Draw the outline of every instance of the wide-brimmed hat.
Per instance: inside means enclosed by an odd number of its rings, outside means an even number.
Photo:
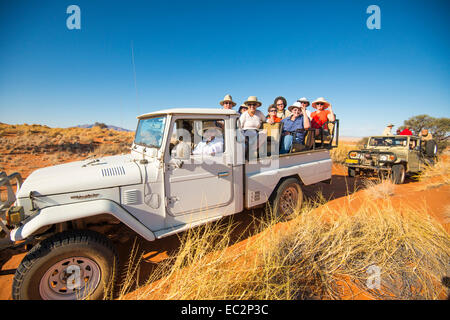
[[[298,101],[296,102],[292,105],[288,107],[288,110],[292,112],[292,109],[295,108],[299,108],[301,111],[301,102]]]
[[[390,123],[386,126],[389,127],[393,127],[395,125],[391,123]]]
[[[236,104],[233,100],[232,102],[232,98],[231,95],[227,94],[221,102],[220,100],[220,105],[224,106],[223,105],[223,103],[227,101],[231,102],[233,106],[233,108]]]
[[[306,102],[308,107],[310,104],[309,100],[305,97],[303,97],[299,99],[296,101],[301,103],[304,102]]]
[[[244,102],[244,103],[247,107],[248,103],[256,103],[258,108],[259,107],[263,104],[259,101],[258,100],[256,96],[249,96],[247,100],[247,101]]]
[[[238,110],[238,112],[240,112],[242,108],[248,109],[248,106],[244,104],[241,104]]]
[[[330,105],[330,103],[326,101],[323,97],[321,97],[317,99],[311,104],[312,106],[312,107],[316,108],[316,104],[319,103],[323,103],[325,105],[325,109],[329,107]]]

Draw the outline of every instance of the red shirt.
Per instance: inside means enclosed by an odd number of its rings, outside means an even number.
[[[281,121],[282,119],[276,116],[274,118],[274,123],[282,122]],[[268,115],[267,119],[271,119]]]
[[[412,135],[412,133],[409,129],[405,128],[404,130],[400,132],[400,135]]]
[[[328,110],[323,110],[321,111],[315,111],[311,113],[311,127],[316,129],[320,129],[328,120],[328,114],[330,114],[330,111]]]

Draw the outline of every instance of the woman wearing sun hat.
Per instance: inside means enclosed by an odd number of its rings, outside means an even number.
[[[318,110],[311,113],[311,127],[317,129],[322,128],[326,130],[329,128],[323,128],[327,121],[335,121],[335,115],[332,109],[331,104],[322,97],[321,97],[312,102],[312,107]],[[316,134],[319,132],[316,130]]]
[[[221,104],[224,109],[232,109],[236,104],[237,103],[233,102],[231,95],[227,94],[222,101],[219,102],[220,106]]]
[[[256,96],[249,96],[247,100],[243,103],[249,109],[240,116],[239,120],[241,127],[241,129],[246,130],[256,130],[260,128],[262,123],[267,121],[264,115],[261,111],[257,110],[262,104],[257,98]]]

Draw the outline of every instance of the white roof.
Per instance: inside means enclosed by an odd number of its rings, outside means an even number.
[[[237,111],[233,110],[217,108],[172,108],[170,109],[166,109],[144,114],[137,117],[139,119],[145,118],[157,115],[178,114],[190,114],[213,115],[232,115],[237,114]]]

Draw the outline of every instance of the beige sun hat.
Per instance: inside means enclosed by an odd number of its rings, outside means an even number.
[[[308,107],[310,104],[309,100],[305,97],[303,97],[299,99],[296,101],[301,103],[304,102],[306,102]]]
[[[292,105],[288,107],[288,110],[292,112],[293,107],[294,108],[298,108],[301,109],[302,105],[301,107],[301,102],[298,101],[296,102]]]
[[[259,101],[258,100],[256,96],[249,96],[247,100],[247,101],[244,102],[244,103],[247,107],[248,103],[256,103],[258,108],[259,107],[263,104]]]
[[[224,106],[223,105],[223,103],[227,101],[231,102],[233,107],[237,104],[233,101],[232,100],[232,96],[228,94],[227,94],[221,102],[220,100],[220,105]]]
[[[326,101],[323,97],[319,97],[321,98],[317,98],[313,103],[312,101],[312,107],[316,108],[316,104],[320,102],[320,103],[324,103],[325,107],[325,109],[329,107],[330,105],[330,103]]]

